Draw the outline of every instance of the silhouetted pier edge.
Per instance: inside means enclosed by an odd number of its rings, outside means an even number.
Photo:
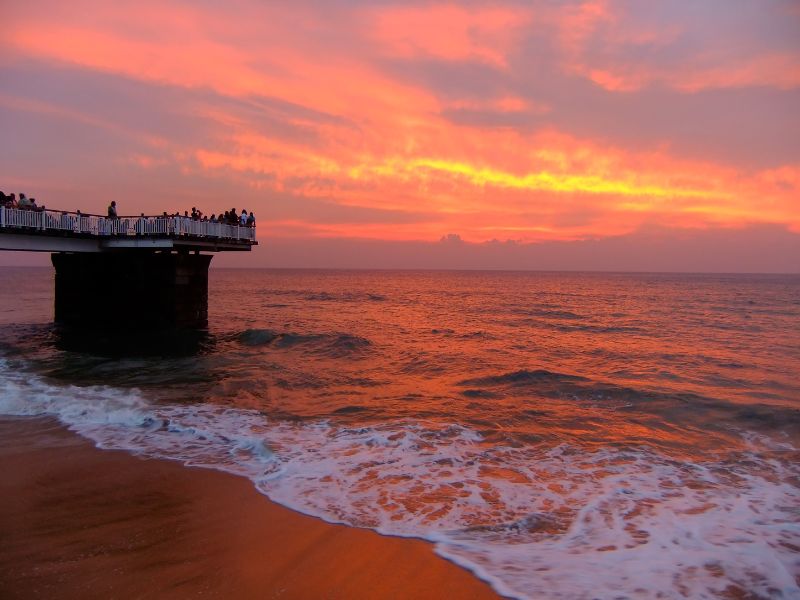
[[[179,216],[146,216],[113,218],[54,210],[32,211],[0,207],[0,250],[50,252],[55,272],[55,322],[60,325],[103,332],[206,328],[208,321],[208,269],[214,253],[225,251],[249,251],[256,243],[254,227],[195,220]]]

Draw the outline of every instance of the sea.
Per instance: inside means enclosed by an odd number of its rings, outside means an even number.
[[[79,343],[53,325],[53,270],[6,268],[0,270],[0,416],[50,416],[101,447],[244,476],[271,501],[327,521],[430,541],[439,555],[469,570],[507,597],[539,599],[706,598],[800,598],[800,275],[720,275],[438,271],[210,270],[208,331],[191,336],[156,336],[150,347],[112,322],[104,344]]]

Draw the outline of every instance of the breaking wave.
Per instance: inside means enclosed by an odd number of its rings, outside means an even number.
[[[798,593],[800,533],[800,452],[792,445],[741,430],[739,449],[712,454],[706,459],[685,460],[645,447],[585,449],[572,443],[504,445],[489,441],[472,428],[420,420],[402,420],[360,427],[337,425],[326,420],[272,421],[259,411],[211,405],[158,404],[137,391],[101,386],[58,386],[28,372],[12,369],[0,358],[0,415],[50,415],[98,445],[247,476],[262,493],[288,507],[334,522],[375,529],[384,534],[421,537],[434,542],[438,553],[468,568],[493,585],[500,593],[521,598],[553,598],[670,597],[796,597]],[[488,379],[489,383],[505,385],[564,376],[531,370]],[[350,404],[341,411],[355,414],[363,408]]]

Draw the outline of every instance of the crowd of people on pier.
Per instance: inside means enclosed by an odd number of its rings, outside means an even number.
[[[234,208],[209,216],[193,206],[190,212],[185,210],[182,215],[179,211],[172,214],[165,212],[159,217],[145,217],[143,212],[140,218],[164,218],[187,219],[194,221],[226,224],[236,226],[255,227],[256,220],[253,212],[242,209],[241,214]],[[16,193],[6,194],[0,190],[0,206],[10,209],[37,211],[46,211],[45,205],[37,205],[35,198],[28,198],[25,193],[14,194]],[[116,201],[111,201],[107,209],[107,219],[119,219]],[[76,214],[81,217],[81,213],[79,209]]]
[[[240,215],[234,207],[218,214],[214,213],[210,217],[195,207],[192,207],[191,212],[186,211],[181,215],[179,211],[169,216],[165,211],[161,217],[185,218],[194,221],[207,222],[252,227],[256,226],[256,220],[253,212],[242,209]],[[113,207],[109,205],[109,216],[111,216],[111,211]]]
[[[137,234],[148,233],[156,220],[165,222],[166,233],[188,234],[193,230],[188,224],[197,223],[217,224],[252,228],[256,225],[254,213],[243,210],[238,216],[235,207],[218,215],[213,214],[209,217],[193,206],[192,211],[176,212],[170,215],[166,211],[157,217],[149,217],[142,213],[136,220],[134,228]],[[121,219],[117,215],[116,203],[112,202],[108,208],[108,221]]]
[[[35,198],[28,198],[25,193],[20,193],[18,199],[16,193],[11,193],[7,195],[4,192],[0,191],[0,206],[10,209],[40,211],[45,210],[45,205],[38,206]]]
[[[44,205],[38,206],[34,198],[28,198],[25,193],[15,194],[6,194],[0,190],[0,207],[17,211],[33,211],[42,214],[35,217],[11,217],[12,213],[0,214],[0,225],[15,227],[32,227],[78,233],[99,233],[103,235],[145,235],[156,234],[179,235],[191,235],[241,238],[236,229],[228,229],[224,226],[255,228],[256,222],[254,212],[243,209],[240,214],[233,208],[208,216],[194,206],[190,211],[170,213],[165,212],[157,216],[147,216],[143,213],[138,217],[123,216],[119,215],[116,201],[110,201],[105,216],[83,213],[79,210],[74,212],[46,210]],[[245,238],[254,238],[255,231],[245,235]]]

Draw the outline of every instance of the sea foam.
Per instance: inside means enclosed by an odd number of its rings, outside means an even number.
[[[587,450],[567,444],[515,447],[490,444],[471,428],[424,421],[401,421],[362,427],[341,427],[324,420],[305,422],[272,422],[261,412],[213,405],[160,404],[137,391],[101,386],[65,386],[11,367],[0,358],[0,415],[50,415],[103,448],[123,449],[138,454],[181,461],[188,465],[219,469],[248,478],[272,500],[327,521],[371,528],[388,535],[421,537],[434,542],[438,553],[476,573],[505,595],[522,598],[645,598],[668,597],[713,598],[745,592],[755,597],[800,598],[800,492],[797,448],[742,431],[744,451],[693,462],[670,457],[647,448]]]

